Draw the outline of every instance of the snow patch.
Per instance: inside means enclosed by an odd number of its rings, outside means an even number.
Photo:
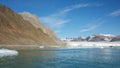
[[[73,47],[71,48],[77,47],[75,48],[84,47],[98,47],[102,48],[106,47],[110,47],[114,46],[112,47],[116,46],[120,46],[120,43],[118,42],[66,42],[68,48],[69,46],[70,48]]]
[[[44,48],[44,46],[39,46],[39,48]]]
[[[14,50],[4,49],[0,49],[0,57],[13,56],[14,56],[18,55],[18,51]]]

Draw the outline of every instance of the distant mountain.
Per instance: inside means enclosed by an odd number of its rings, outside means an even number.
[[[116,37],[112,38],[111,42],[120,42],[120,36],[114,36]]]
[[[40,23],[38,23],[39,21],[37,17],[33,15],[28,13],[28,15],[26,14],[27,15],[23,14],[26,16],[22,16],[13,11],[9,8],[5,7],[7,6],[0,5],[0,44],[16,45],[48,45],[46,46],[53,45],[59,45],[61,43],[59,39],[57,39],[57,38],[52,30],[46,27]]]
[[[70,41],[86,41],[86,39],[81,37],[77,37],[79,38],[74,38]]]
[[[80,37],[72,38],[68,38],[62,40],[64,41],[75,41],[79,42],[83,41],[94,42],[120,42],[120,36],[116,36],[108,34],[95,34],[91,35],[85,38]]]
[[[112,38],[116,37],[115,36],[106,34],[95,34],[90,36],[89,36],[85,39],[88,41],[100,42],[101,41],[108,41],[108,42],[112,40]]]

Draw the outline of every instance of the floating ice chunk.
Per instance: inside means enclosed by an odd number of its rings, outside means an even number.
[[[39,48],[44,48],[44,46],[39,46]]]
[[[105,47],[100,47],[102,49]]]
[[[10,56],[14,56],[18,55],[18,51],[14,50],[4,49],[0,49],[0,57]]]

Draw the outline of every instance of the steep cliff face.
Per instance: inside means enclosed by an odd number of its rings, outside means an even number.
[[[27,20],[23,19],[24,18],[20,15],[16,13],[10,9],[5,6],[1,5],[0,6],[0,44],[4,44],[15,45],[19,44],[20,45],[26,45],[24,44],[29,45],[33,45],[35,44],[40,45],[38,44],[43,45],[54,45],[59,44],[54,40],[55,39],[49,36],[50,34],[49,35],[44,32],[42,28],[39,28],[38,30],[38,25],[34,26],[36,25],[33,25],[33,22],[31,25],[31,22]],[[39,26],[42,26],[40,23]]]
[[[55,42],[60,43],[60,39],[59,41],[55,34],[50,28],[46,27],[42,24],[37,16],[28,12],[20,12],[22,13],[18,13],[23,17],[23,19],[28,21],[39,30],[40,29],[46,34],[54,40]]]

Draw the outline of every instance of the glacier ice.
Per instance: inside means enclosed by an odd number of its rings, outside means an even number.
[[[18,51],[14,50],[4,49],[0,49],[0,57],[13,56],[14,56],[18,55]]]

